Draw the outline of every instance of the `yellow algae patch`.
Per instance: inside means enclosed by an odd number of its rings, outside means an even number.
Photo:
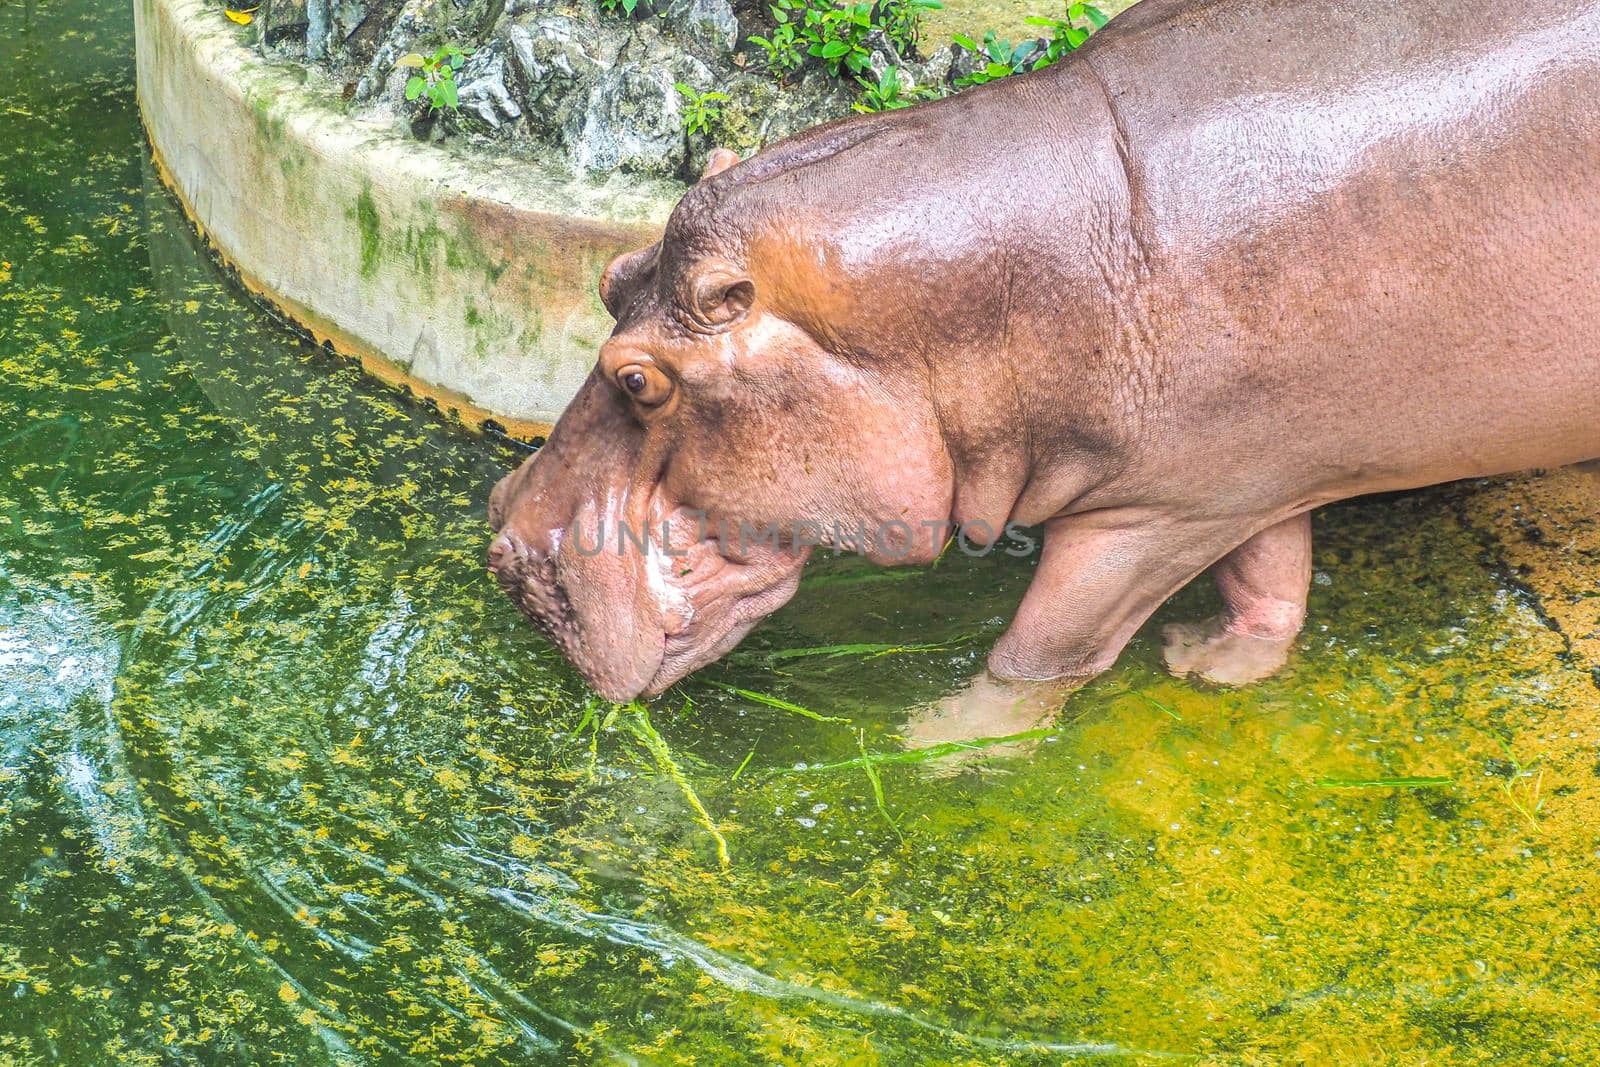
[[[1499,481],[1468,498],[1465,507],[1468,520],[1494,534],[1497,551],[1538,598],[1546,615],[1558,626],[1573,652],[1593,669],[1600,670],[1600,466],[1587,464]]]

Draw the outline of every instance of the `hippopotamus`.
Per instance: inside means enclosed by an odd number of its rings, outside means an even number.
[[[1217,617],[1165,630],[1165,659],[1175,673],[1242,685],[1283,665],[1307,612],[1313,509],[1343,498],[1585,460],[1600,453],[1600,2],[1573,0],[1506,6],[1455,0],[1401,0],[1378,9],[1352,0],[1143,0],[1056,65],[908,108],[838,120],[743,159],[721,150],[672,212],[659,241],[607,265],[598,292],[617,324],[586,381],[541,448],[491,492],[489,565],[508,594],[607,699],[651,696],[726,653],[790,597],[819,542],[889,565],[931,562],[954,528],[980,546],[1019,526],[1036,530],[1042,543],[1030,585],[974,687],[991,692],[1059,693],[1112,666],[1124,645],[1173,592],[1210,570],[1223,605]]]

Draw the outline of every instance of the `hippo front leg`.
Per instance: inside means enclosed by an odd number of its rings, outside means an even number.
[[[1179,520],[1130,508],[1062,517],[1047,523],[1041,561],[1012,624],[989,655],[989,668],[996,676],[1010,680],[1081,684],[1112,666],[1133,634],[1168,597],[1249,538],[1249,528],[1233,520]]]
[[[1311,575],[1311,531],[1309,513],[1303,513],[1264,529],[1228,554],[1211,569],[1224,603],[1224,611],[1198,624],[1172,624],[1163,629],[1165,662],[1176,676],[1196,675],[1216,684],[1240,685],[1266,678],[1283,666],[1304,621]]]
[[[1046,724],[1075,689],[1114,664],[1121,650],[1150,615],[1173,593],[1246,540],[1249,528],[1227,521],[1174,521],[1128,510],[1065,517],[1047,523],[1040,565],[1012,624],[991,652],[987,669],[956,693],[914,714],[902,732],[913,745],[1008,736]]]

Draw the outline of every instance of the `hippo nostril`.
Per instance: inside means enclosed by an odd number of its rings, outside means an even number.
[[[490,570],[497,572],[504,570],[508,565],[512,564],[521,553],[519,544],[507,533],[503,532],[494,537],[489,546],[487,563]]]
[[[511,493],[511,487],[516,471],[503,477],[492,487],[487,504],[487,518],[492,530],[498,533],[502,528],[506,519],[506,508],[507,500]]]

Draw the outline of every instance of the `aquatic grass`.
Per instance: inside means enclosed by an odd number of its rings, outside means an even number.
[[[1316,785],[1322,788],[1394,788],[1411,789],[1448,787],[1454,784],[1454,778],[1446,776],[1415,776],[1409,777],[1351,778],[1322,777],[1317,780]]]
[[[888,643],[851,643],[775,650],[758,654],[768,661],[780,661],[803,658],[822,657],[860,656],[869,659],[890,655],[920,653],[946,650],[953,645],[969,639],[970,635],[942,642],[898,644]]]
[[[632,714],[627,724],[654,759],[660,772],[676,784],[702,827],[710,836],[714,842],[720,867],[725,870],[730,866],[731,860],[726,840],[718,828],[664,739],[654,727],[645,704],[639,700],[626,705],[626,710]]]
[[[1542,810],[1545,799],[1542,794],[1544,767],[1540,765],[1536,776],[1532,774],[1532,766],[1541,762],[1538,756],[1527,766],[1517,757],[1505,739],[1496,737],[1510,767],[1511,773],[1502,778],[1499,787],[1505,801],[1512,810],[1523,817],[1536,833],[1544,833],[1538,817]]]
[[[844,760],[778,769],[775,774],[815,773],[860,768],[869,762],[875,766],[885,764],[912,764],[928,762],[967,752],[980,751],[1006,744],[1049,737],[1057,734],[1057,726],[1036,728],[1006,735],[945,742],[919,748],[879,753],[870,753]]]
[[[865,745],[865,729],[858,729],[857,734],[858,748],[862,767],[869,781],[877,810],[903,844],[905,839],[896,819],[891,816],[888,810],[881,778],[877,770],[875,757],[867,752]]]
[[[1165,703],[1156,699],[1143,692],[1139,692],[1135,694],[1153,706],[1164,714],[1177,721],[1182,722],[1183,720],[1182,716]]]
[[[765,694],[709,679],[704,679],[705,683],[763,705],[794,714],[818,722],[850,725],[851,719],[834,716],[826,716],[794,703]]]

